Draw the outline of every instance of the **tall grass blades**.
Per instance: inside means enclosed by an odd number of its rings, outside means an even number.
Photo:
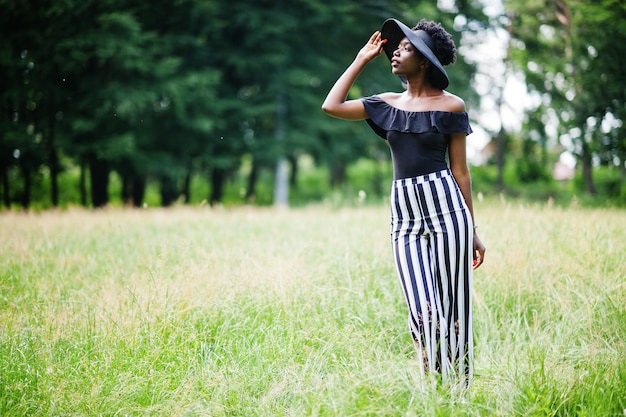
[[[624,416],[626,401],[626,212],[612,209],[561,208],[487,200],[474,203],[479,230],[487,248],[486,262],[474,276],[475,378],[468,392],[420,380],[407,323],[407,313],[391,256],[387,206],[341,208],[318,206],[286,210],[263,208],[192,208],[45,212],[37,214],[2,213],[0,222],[0,416],[538,416]]]

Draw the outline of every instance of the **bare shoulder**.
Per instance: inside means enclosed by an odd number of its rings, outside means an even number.
[[[444,91],[444,95],[442,97],[442,104],[446,111],[453,112],[465,112],[466,108],[464,100],[457,96],[451,93]]]
[[[390,92],[384,92],[386,93],[382,93],[378,94],[378,98],[379,97],[384,101],[390,104],[394,104],[396,101],[402,97],[402,93]]]

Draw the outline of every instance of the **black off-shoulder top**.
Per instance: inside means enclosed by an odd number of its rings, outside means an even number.
[[[392,106],[377,96],[362,98],[368,117],[367,122],[375,133],[387,141],[391,149],[394,171],[394,179],[409,178],[423,175],[447,169],[446,157],[451,133],[458,133],[471,134],[472,130],[467,112],[424,111],[418,112],[406,111]]]

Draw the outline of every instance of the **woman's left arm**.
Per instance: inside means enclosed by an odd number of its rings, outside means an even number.
[[[461,193],[465,200],[474,224],[473,245],[474,269],[478,268],[484,261],[484,255],[486,248],[478,236],[476,229],[476,225],[473,208],[471,175],[468,167],[466,155],[466,133],[456,133],[451,135],[449,150],[450,169],[459,187]]]

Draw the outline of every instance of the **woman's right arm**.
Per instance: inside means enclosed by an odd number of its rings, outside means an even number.
[[[383,49],[383,42],[381,38],[380,32],[376,31],[370,38],[367,44],[360,50],[355,59],[335,83],[329,92],[322,106],[322,110],[329,115],[335,117],[348,120],[362,120],[367,118],[367,114],[361,100],[346,100],[349,91],[358,76],[368,63],[382,53]]]

